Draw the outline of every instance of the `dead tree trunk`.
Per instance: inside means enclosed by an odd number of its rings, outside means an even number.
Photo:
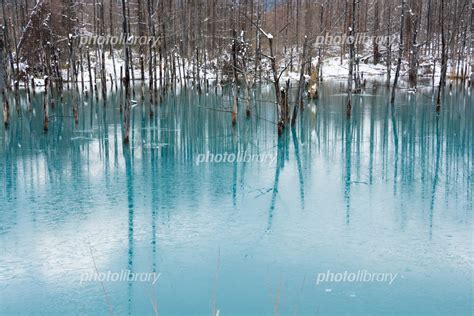
[[[444,0],[441,0],[440,16],[441,28],[441,71],[439,84],[437,93],[436,110],[438,113],[441,108],[441,99],[446,82],[447,64],[447,55],[446,40],[445,29],[444,22],[445,24],[444,13]]]
[[[354,42],[354,51],[353,55],[355,60],[355,74],[354,78],[355,88],[355,93],[361,93],[361,85],[360,64],[360,56],[358,56],[358,52],[361,50],[361,46],[359,42],[357,46],[356,46]],[[357,32],[359,32],[360,28],[360,0],[356,0],[356,10],[353,14],[353,19],[358,22],[357,23],[357,28],[355,23],[353,23],[353,32],[354,40],[355,42]]]
[[[346,112],[347,116],[350,116],[352,111],[352,105],[353,83],[354,64],[355,46],[355,40],[354,36],[355,20],[356,0],[352,0],[352,20],[351,27],[349,27],[349,37],[350,41],[349,56],[349,64],[348,87],[348,95],[346,108]]]
[[[2,4],[3,22],[4,22],[3,27],[2,36],[3,34],[3,41],[4,49],[6,52],[10,66],[10,70],[9,74],[7,71],[7,67],[4,67],[5,80],[4,82],[7,90],[12,87],[11,86],[11,82],[12,78],[15,78],[14,71],[15,71],[13,58],[12,49],[10,48],[9,33],[8,22],[5,11],[5,2],[6,1],[2,0]],[[21,44],[21,40],[20,38],[20,42]],[[2,61],[3,63],[3,58]]]
[[[78,79],[76,65],[74,50],[74,39],[72,35],[70,33],[68,38],[69,40],[68,47],[69,45],[69,59],[70,67],[67,69],[71,68],[73,85],[73,90],[74,90],[72,99],[73,99],[72,103],[73,113],[76,125],[78,122],[78,103],[76,99],[76,94],[78,94],[78,90],[77,87],[78,83]]]
[[[130,87],[129,89],[130,84],[129,61],[129,50],[128,45],[126,40],[124,45],[125,69],[125,75],[123,80],[124,82],[125,97],[124,116],[123,120],[124,120],[123,144],[128,144],[129,142],[130,120]],[[128,38],[128,28],[127,17],[126,4],[125,0],[122,0],[123,29],[124,34],[125,38]]]
[[[392,26],[391,18],[392,20],[391,11],[392,6],[391,1],[388,1],[387,7],[387,18],[386,16],[387,24],[387,51],[386,55],[387,77],[386,86],[389,87],[390,85],[391,78],[392,64],[392,43],[390,39],[391,38]]]
[[[282,89],[282,95],[284,95],[284,97],[282,97],[283,118],[285,125],[290,122],[289,113],[289,98],[290,84],[290,80],[289,78],[286,82],[285,89]]]
[[[90,54],[90,50],[88,48],[87,50],[87,60],[88,66],[89,84],[90,95],[92,98],[93,94],[93,80],[91,66]]]
[[[395,100],[395,95],[397,87],[398,81],[400,75],[401,65],[404,49],[404,32],[405,16],[404,18],[405,12],[405,8],[406,0],[402,0],[401,12],[400,25],[400,31],[399,48],[397,64],[394,81],[391,94],[391,99],[390,101],[392,105],[394,104]]]
[[[276,97],[277,112],[278,120],[277,126],[278,128],[278,134],[282,133],[284,128],[285,122],[283,110],[283,105],[281,97],[281,91],[279,82],[280,76],[278,75],[276,59],[274,53],[273,38],[272,34],[268,34],[263,32],[267,38],[269,42],[270,55],[269,58],[271,62],[271,67],[273,75],[273,81]]]
[[[114,35],[113,28],[113,1],[110,1],[109,4],[109,29],[110,35]],[[114,79],[116,83],[116,90],[117,88],[117,76],[115,60],[114,52],[113,49],[112,44],[111,42],[109,46],[110,50],[110,55],[112,58],[114,75]]]
[[[84,92],[84,73],[83,58],[83,54],[81,45],[79,45],[79,64],[81,75],[81,91]]]
[[[255,43],[255,58],[254,79],[254,83],[255,85],[259,79],[260,81],[260,75],[259,77],[260,71],[261,50],[260,35],[260,30],[259,30],[261,18],[261,0],[257,0],[257,4],[256,2],[257,8],[256,30]]]
[[[303,102],[303,98],[305,83],[305,78],[304,73],[306,61],[307,47],[308,38],[305,35],[303,47],[303,52],[301,57],[300,68],[300,77],[298,87],[298,91],[296,100],[294,105],[292,118],[291,125],[293,127],[295,126],[299,108],[302,107]]]
[[[379,31],[379,1],[381,0],[375,0],[374,9],[374,35],[378,37]],[[380,61],[380,53],[378,40],[374,38],[373,43],[373,57],[374,65],[377,65]]]
[[[251,96],[251,80],[249,72],[247,66],[247,61],[248,57],[246,52],[248,51],[247,46],[245,40],[244,32],[242,29],[240,40],[240,47],[241,47],[240,51],[242,52],[241,57],[242,62],[241,69],[243,80],[243,82],[245,86],[244,95],[245,93],[245,100],[246,116],[250,118],[251,112]]]
[[[46,133],[48,131],[49,127],[49,104],[48,106],[49,100],[49,94],[51,89],[50,88],[49,83],[49,79],[47,76],[44,80],[45,91],[44,95],[43,104],[43,114],[44,118],[43,121],[43,129]]]
[[[4,125],[5,129],[7,129],[9,124],[9,104],[8,99],[5,93],[6,80],[6,72],[4,64],[4,43],[2,38],[0,38],[0,90],[2,95],[3,103],[3,115]]]
[[[232,119],[232,125],[236,125],[237,121],[238,101],[238,96],[237,87],[238,83],[237,66],[237,44],[235,24],[234,20],[234,16],[232,16],[232,21],[233,27],[232,31],[233,39],[232,50],[233,72],[233,96]],[[233,6],[234,9],[235,4],[235,0]],[[234,15],[234,12],[232,11],[233,15]],[[199,69],[196,71],[199,72]],[[197,53],[197,49],[196,47],[196,51]]]
[[[8,98],[5,93],[5,91],[3,88],[2,90],[3,106],[3,115],[4,125],[5,129],[7,129],[9,125],[9,120],[10,110]]]
[[[420,15],[421,15],[420,11],[421,5],[416,1],[414,1],[415,8],[411,8],[415,10],[415,11],[412,23],[412,30],[411,54],[410,58],[409,81],[410,83],[415,89],[417,85],[418,73],[418,52],[419,50],[417,40],[420,21]]]
[[[153,52],[152,39],[149,39],[148,42],[149,47],[148,48],[149,59],[148,60],[148,65],[149,87],[149,100],[150,104],[149,109],[149,116],[152,117],[154,116],[153,105],[153,95],[154,97],[153,88]],[[152,25],[153,22],[152,17],[152,5],[150,0],[147,1],[148,21],[148,36],[152,35],[154,38],[154,30],[152,30],[153,26]]]
[[[100,50],[101,48],[101,84],[102,96],[104,104],[104,107],[106,104],[106,88],[107,90],[105,63],[105,45],[101,45]],[[101,27],[101,35],[105,37],[105,24],[104,5],[104,1],[102,0],[100,4]]]

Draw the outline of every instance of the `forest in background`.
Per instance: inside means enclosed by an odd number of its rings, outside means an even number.
[[[232,123],[236,123],[239,90],[244,92],[243,101],[247,115],[251,115],[251,91],[257,82],[271,82],[275,88],[275,102],[279,117],[278,128],[280,133],[290,120],[293,125],[306,91],[311,98],[317,98],[318,85],[324,75],[324,59],[337,57],[341,64],[346,63],[348,86],[347,113],[352,112],[352,94],[360,92],[365,80],[360,70],[360,64],[385,65],[386,84],[392,87],[391,102],[395,100],[395,91],[402,76],[415,91],[421,75],[429,76],[437,86],[436,108],[439,109],[447,78],[469,83],[473,80],[472,37],[474,3],[467,0],[273,0],[115,0],[30,0],[2,1],[1,71],[5,78],[5,89],[17,91],[22,86],[34,89],[36,78],[44,78],[45,90],[60,94],[65,86],[89,91],[106,98],[106,85],[97,83],[109,81],[124,87],[124,123],[126,127],[130,109],[130,83],[139,80],[146,82],[150,90],[150,104],[158,104],[161,93],[190,78],[199,92],[210,79],[233,84]],[[395,42],[342,42],[338,45],[317,42],[318,37],[346,36],[355,38],[362,34],[374,37],[397,38]],[[81,39],[96,36],[147,37],[148,41],[102,44],[90,41],[85,46]],[[288,97],[289,82],[281,79],[290,72],[297,73],[297,95],[291,112]],[[125,130],[125,143],[129,138]]]

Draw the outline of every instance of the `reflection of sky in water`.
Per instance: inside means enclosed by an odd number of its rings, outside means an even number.
[[[0,168],[2,177],[0,225],[0,314],[40,311],[46,313],[107,313],[107,296],[115,314],[134,313],[153,314],[154,302],[162,315],[210,314],[215,304],[222,314],[273,314],[276,308],[282,314],[375,314],[388,313],[467,314],[471,311],[473,254],[472,215],[473,205],[472,164],[473,154],[472,97],[465,91],[452,90],[439,117],[429,103],[428,90],[417,96],[401,94],[393,113],[386,103],[386,91],[381,87],[356,100],[352,119],[345,119],[343,85],[325,83],[317,109],[308,105],[297,128],[278,140],[273,123],[275,112],[270,103],[261,103],[250,121],[243,117],[235,129],[229,125],[230,114],[208,109],[231,105],[229,99],[212,94],[199,96],[184,89],[177,97],[167,96],[150,121],[145,107],[135,106],[133,113],[133,144],[130,152],[122,152],[119,110],[115,96],[110,96],[108,106],[89,101],[80,107],[80,124],[74,128],[69,109],[57,106],[53,111],[48,135],[42,133],[41,94],[34,99],[36,112],[23,111],[19,119],[13,105],[10,131],[0,133],[2,143]],[[81,274],[94,271],[93,258],[99,271],[162,272],[156,287],[143,283],[105,283],[105,295],[99,283],[79,283]],[[399,273],[393,285],[370,283],[330,283],[316,286],[316,275],[320,272],[356,272],[362,269],[374,272]],[[251,152],[277,155],[277,164],[245,163],[195,164],[197,155],[208,151],[212,153]],[[271,100],[271,91],[265,88],[256,99]]]

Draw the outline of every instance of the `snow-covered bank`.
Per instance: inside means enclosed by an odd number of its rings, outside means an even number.
[[[346,80],[349,72],[349,60],[346,55],[341,61],[341,57],[330,57],[323,59],[321,67],[323,80]],[[362,78],[373,80],[387,81],[387,66],[382,63],[375,65],[369,62],[360,62],[359,67],[359,71]],[[114,58],[108,53],[105,54],[105,69],[107,82],[120,80],[120,69],[124,67],[124,62],[120,57],[120,53],[115,52]],[[199,67],[199,78],[202,79],[212,80],[224,78],[221,70],[216,70],[218,61],[214,59],[207,62]],[[192,78],[197,68],[193,63],[193,60],[189,60],[176,54],[177,68],[177,77]],[[288,80],[294,82],[298,81],[300,76],[297,62],[298,58],[294,58],[293,67],[292,71],[287,65],[288,61],[284,59],[280,60],[279,67],[283,72],[281,78],[282,82]],[[418,72],[420,78],[425,78],[439,80],[440,74],[440,69],[439,65],[434,66],[434,61],[428,61],[419,65]],[[79,69],[77,77],[79,82],[84,82],[86,91],[89,87],[90,77],[86,65],[84,65],[82,73]],[[132,77],[137,82],[141,81],[142,76],[140,66],[139,58],[135,58]],[[91,61],[92,76],[97,75],[97,82],[100,82],[100,65],[95,62],[95,55],[91,54]],[[270,78],[271,69],[269,64],[266,60],[262,60],[262,80],[266,77]],[[402,62],[401,76],[401,80],[404,81],[408,79],[408,62]],[[44,84],[44,78],[34,78],[35,84],[39,91]],[[61,69],[61,76],[66,83],[68,79],[68,73],[66,69]],[[148,67],[145,65],[144,78],[148,82]],[[316,58],[312,62],[312,67],[316,68],[318,62]],[[20,71],[27,69],[26,65],[20,63]],[[392,73],[392,79],[395,72],[396,66],[392,65],[391,69]],[[453,67],[448,67],[448,74],[454,71]],[[255,66],[249,65],[250,72]],[[24,87],[24,82],[20,82],[20,87]],[[309,75],[305,77],[309,80]]]

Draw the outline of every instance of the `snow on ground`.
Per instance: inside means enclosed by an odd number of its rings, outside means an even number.
[[[349,71],[349,60],[347,59],[342,61],[342,65],[339,57],[332,57],[334,58],[329,58],[323,61],[322,69],[323,73],[323,78],[347,78]],[[362,76],[382,76],[386,74],[386,66],[382,64],[375,65],[371,64],[359,63],[359,69]]]
[[[341,57],[330,57],[323,60],[322,67],[323,79],[346,80],[349,72],[349,61],[346,55],[341,64]],[[124,66],[124,62],[121,58],[121,54],[116,51],[113,60],[111,55],[107,52],[105,55],[105,63],[106,77],[107,81],[114,80],[118,80],[120,76],[120,68]],[[365,78],[385,80],[387,69],[386,65],[382,63],[375,65],[369,62],[360,62],[359,69],[362,77]],[[201,66],[200,71],[200,79],[205,78],[211,80],[216,79],[215,66],[218,60],[209,60],[205,66]],[[293,82],[299,81],[300,77],[298,62],[299,58],[295,58],[293,72],[288,69],[284,70],[280,80],[284,82],[289,79]],[[192,76],[194,66],[193,62],[185,59],[176,54],[176,60],[179,60],[178,78],[183,70],[182,63],[184,62],[185,76],[190,77]],[[419,75],[432,79],[431,68],[433,61],[426,61],[419,66]],[[88,88],[89,76],[87,65],[83,66],[83,74],[79,69],[78,78],[79,82],[83,79],[87,89]],[[139,59],[135,56],[133,65],[134,69],[133,73],[135,80],[140,80],[141,74]],[[262,59],[263,75],[271,77],[270,72],[270,64]],[[402,80],[406,79],[408,72],[408,65],[403,61],[400,75]],[[44,78],[35,78],[35,84],[40,92],[44,83]],[[92,76],[94,76],[95,60],[95,54],[91,52],[91,60]],[[440,75],[440,68],[437,64],[434,77],[436,81]],[[279,70],[283,70],[288,62],[288,60],[281,60]],[[62,69],[62,75],[65,80],[67,79],[67,71]],[[145,65],[145,80],[148,80],[148,69]],[[392,65],[392,81],[396,69],[395,65]],[[100,82],[100,68],[98,68],[96,74]],[[317,58],[311,63],[314,68],[317,64]],[[24,82],[20,82],[20,86],[24,86]],[[27,68],[22,63],[22,69]],[[220,72],[218,78],[223,78]],[[114,58],[115,59],[115,72],[114,69]],[[252,64],[248,68],[253,69]],[[448,75],[450,72],[450,68],[448,68]],[[428,68],[428,73],[424,74]],[[305,76],[307,80],[310,77]]]

